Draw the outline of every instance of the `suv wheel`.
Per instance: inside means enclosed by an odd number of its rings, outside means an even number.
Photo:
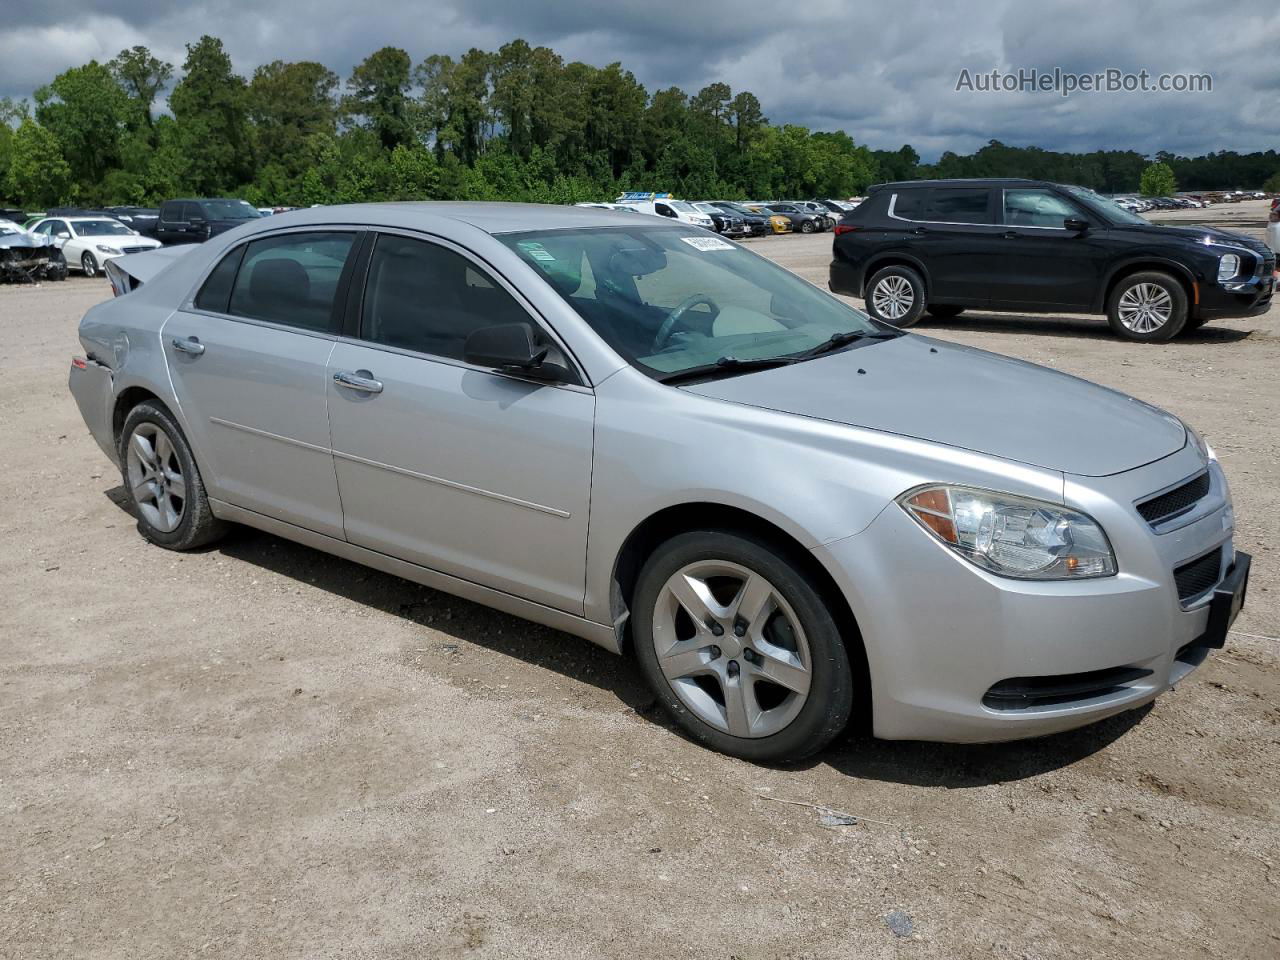
[[[940,319],[947,319],[955,317],[963,313],[965,308],[960,306],[941,304],[929,304],[926,309],[930,316]]]
[[[86,251],[82,256],[81,261],[81,265],[85,276],[89,278],[97,277],[98,271],[98,264],[92,253]]]
[[[1115,287],[1108,301],[1107,314],[1111,328],[1119,337],[1140,342],[1165,342],[1178,334],[1186,324],[1188,313],[1188,301],[1186,293],[1179,282],[1169,274],[1155,271],[1137,273],[1125,278]]]
[[[865,300],[866,307],[872,317],[897,327],[908,327],[914,325],[920,318],[926,306],[923,281],[915,270],[902,266],[890,266],[876,272],[869,283]]]
[[[647,681],[670,716],[696,740],[725,753],[755,762],[793,762],[818,751],[845,728],[852,706],[852,671],[836,622],[807,577],[771,544],[748,535],[717,531],[697,531],[679,535],[661,546],[645,564],[637,584],[632,625],[637,658]]]
[[[226,525],[213,516],[198,469],[181,429],[164,406],[155,401],[146,401],[133,408],[126,418],[120,437],[119,455],[125,486],[133,502],[139,533],[148,541],[172,550],[186,550],[208,544],[223,535]]]

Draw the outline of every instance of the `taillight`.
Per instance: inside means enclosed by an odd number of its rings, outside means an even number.
[[[834,229],[834,234],[837,236],[847,233],[853,232],[858,230],[860,226],[849,224],[837,223]]]
[[[72,363],[73,368],[82,370],[87,369],[87,362],[85,358],[77,356],[73,356],[71,363]]]

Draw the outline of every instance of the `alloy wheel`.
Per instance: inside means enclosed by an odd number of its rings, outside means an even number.
[[[86,252],[82,257],[82,268],[86,277],[92,278],[96,276],[98,270],[96,261],[91,253]]]
[[[872,302],[878,314],[888,320],[900,320],[910,312],[914,303],[914,295],[910,282],[903,276],[891,275],[881,280],[876,286],[872,295]]]
[[[167,434],[155,423],[143,422],[136,427],[129,439],[127,457],[127,472],[131,495],[139,511],[148,522],[159,531],[168,533],[176,530],[182,520],[186,504],[186,481],[183,475],[181,462]]]
[[[1118,302],[1117,311],[1120,322],[1126,329],[1139,334],[1148,334],[1158,330],[1170,321],[1173,311],[1173,300],[1166,288],[1154,283],[1145,282],[1136,284],[1124,291]]]
[[[688,564],[670,577],[659,592],[653,619],[653,641],[659,667],[680,702],[704,723],[733,736],[753,739],[777,734],[795,720],[809,697],[812,663],[808,642],[795,612],[771,582],[753,570],[727,561],[707,560]]]

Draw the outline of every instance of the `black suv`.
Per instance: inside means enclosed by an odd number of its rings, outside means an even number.
[[[262,216],[257,209],[244,200],[219,198],[215,199],[179,199],[163,201],[154,233],[155,238],[166,244],[202,242],[210,237]]]
[[[866,200],[837,224],[829,288],[840,294],[864,297],[870,315],[900,328],[914,324],[925,310],[937,317],[954,317],[968,307],[1017,312],[1077,312],[1105,314],[1115,334],[1136,341],[1163,341],[1214,318],[1252,316],[1267,311],[1274,293],[1276,257],[1265,245],[1246,236],[1204,226],[1157,226],[1088,189],[1032,179],[916,181],[873,186]]]

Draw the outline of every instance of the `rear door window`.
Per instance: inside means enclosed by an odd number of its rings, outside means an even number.
[[[257,240],[245,245],[243,258],[232,286],[228,311],[232,315],[267,321],[319,332],[331,332],[334,328],[334,303],[340,278],[354,240],[354,234],[349,232],[326,231],[286,234]]]
[[[1003,212],[1005,225],[1038,227],[1063,228],[1065,220],[1071,218],[1085,219],[1083,213],[1066,199],[1048,190],[1040,189],[1012,189],[1003,191]]]
[[[935,188],[929,191],[930,197],[926,215],[923,219],[935,222],[966,224],[988,224],[992,223],[989,201],[990,190],[983,188]]]

